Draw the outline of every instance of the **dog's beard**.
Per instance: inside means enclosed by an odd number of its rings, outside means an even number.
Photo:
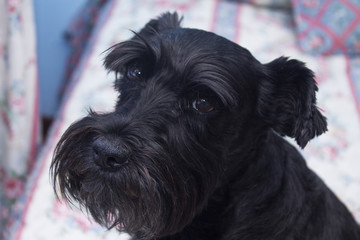
[[[104,171],[94,163],[93,155],[92,142],[103,133],[98,124],[103,117],[94,114],[72,125],[62,137],[57,146],[51,168],[53,176],[54,184],[58,188],[57,193],[70,202],[77,201],[90,212],[95,221],[108,228],[113,228],[133,234],[140,239],[150,239],[176,233],[182,230],[204,206],[209,196],[213,193],[219,176],[214,173],[219,172],[218,157],[205,149],[189,136],[183,136],[186,140],[186,145],[176,143],[182,141],[181,134],[176,134],[176,139],[166,141],[183,148],[175,150],[168,145],[161,144],[159,139],[143,139],[139,136],[134,137],[136,143],[131,141],[127,143],[134,152],[129,162],[116,171]],[[208,159],[206,167],[200,159]],[[144,143],[142,147],[138,147],[140,142]],[[201,156],[197,154],[201,152]]]

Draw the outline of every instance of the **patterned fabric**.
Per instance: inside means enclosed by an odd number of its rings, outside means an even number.
[[[294,7],[295,16],[297,25],[297,30],[300,44],[302,49],[313,54],[323,54],[327,55],[337,53],[360,54],[360,0],[292,0]]]
[[[245,3],[248,3],[260,6],[265,6],[275,8],[290,8],[291,6],[291,0],[237,0],[237,1]]]
[[[357,100],[356,79],[359,74],[360,58],[349,58],[344,55],[314,57],[303,52],[297,46],[292,13],[283,9],[263,8],[232,1],[203,0],[114,0],[107,3],[99,17],[94,33],[68,88],[58,119],[53,127],[49,138],[39,157],[38,164],[26,189],[26,194],[17,201],[13,214],[14,224],[6,230],[6,240],[58,240],[126,239],[127,235],[118,233],[114,230],[109,231],[95,224],[93,220],[75,206],[70,207],[55,198],[49,177],[49,168],[54,148],[61,135],[72,122],[86,115],[89,108],[102,112],[112,111],[117,95],[111,87],[115,76],[106,72],[101,64],[105,56],[103,51],[118,42],[130,38],[132,33],[129,29],[138,30],[150,19],[167,10],[177,10],[184,15],[183,26],[198,28],[214,31],[248,48],[256,58],[265,63],[283,55],[299,59],[307,63],[307,66],[315,71],[319,85],[318,102],[328,119],[329,132],[311,141],[303,152],[310,167],[319,174],[340,199],[347,205],[360,223],[360,166],[359,162],[360,150],[360,113]]]
[[[66,33],[66,38],[68,42],[70,49],[70,53],[68,58],[67,63],[63,85],[60,93],[63,93],[71,78],[71,75],[78,65],[84,50],[85,50],[90,37],[94,27],[95,27],[98,17],[98,15],[101,11],[102,6],[106,3],[107,0],[88,0],[87,4],[81,11],[72,22],[71,25]]]
[[[32,0],[0,0],[0,239],[2,239],[2,230],[8,228],[12,223],[8,221],[12,213],[12,206],[17,198],[22,195],[25,189],[25,181],[34,164],[36,149],[39,142],[38,125],[39,127],[38,114],[38,89],[37,76],[36,53],[33,19],[32,4]]]

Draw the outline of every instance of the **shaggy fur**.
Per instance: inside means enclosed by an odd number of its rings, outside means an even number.
[[[263,240],[267,239],[292,240],[360,240],[360,229],[348,210],[308,167],[299,152],[281,136],[293,137],[302,149],[310,140],[326,131],[326,118],[317,110],[315,93],[317,89],[313,74],[302,62],[281,57],[267,64],[262,64],[253,57],[249,51],[219,36],[205,31],[180,27],[181,20],[176,13],[165,13],[157,19],[152,20],[130,40],[118,44],[111,48],[105,60],[105,68],[116,73],[115,89],[119,92],[115,112],[103,114],[90,112],[88,116],[71,125],[61,138],[55,151],[51,169],[56,192],[70,202],[76,201],[86,208],[97,222],[104,226],[127,232],[135,239],[209,240],[220,239]]]

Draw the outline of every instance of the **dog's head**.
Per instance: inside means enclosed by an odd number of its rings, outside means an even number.
[[[65,132],[57,146],[51,168],[57,191],[69,201],[77,201],[87,208],[96,221],[108,227],[116,227],[142,238],[153,238],[176,233],[185,227],[204,207],[215,190],[225,184],[229,170],[236,170],[241,164],[234,164],[251,160],[255,152],[264,145],[269,131],[295,138],[300,146],[304,147],[308,141],[326,130],[326,121],[317,108],[315,94],[317,88],[311,71],[301,62],[282,57],[267,64],[261,64],[245,49],[213,33],[194,29],[182,28],[177,14],[166,13],[159,18],[151,21],[130,40],[120,43],[111,48],[105,60],[105,67],[116,74],[115,88],[120,93],[114,112],[105,114],[90,112],[88,116],[75,123]]]

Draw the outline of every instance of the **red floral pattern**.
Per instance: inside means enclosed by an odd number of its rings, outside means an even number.
[[[327,55],[337,53],[360,54],[360,2],[356,0],[292,0],[296,17],[297,29],[300,45],[303,50],[313,54],[322,54]]]

